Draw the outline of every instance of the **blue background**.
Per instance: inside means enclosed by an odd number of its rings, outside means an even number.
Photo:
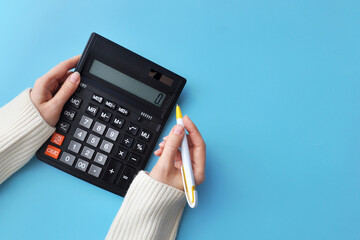
[[[186,207],[177,239],[360,239],[360,46],[360,6],[359,1],[189,1],[65,1],[58,1],[1,1],[0,6],[0,67],[1,71],[0,105],[4,105],[59,62],[82,52],[90,34],[94,31],[187,78],[188,82],[179,100],[184,113],[188,114],[199,127],[207,144],[207,179],[199,188],[199,207],[193,210]],[[104,238],[123,199],[62,172],[33,158],[28,164],[0,186],[0,239],[100,239]],[[164,137],[176,121],[171,118],[163,132]],[[150,170],[158,158],[152,157],[146,169]]]

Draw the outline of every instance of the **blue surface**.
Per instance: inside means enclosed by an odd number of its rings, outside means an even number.
[[[207,143],[207,180],[199,188],[199,207],[193,210],[186,208],[178,233],[179,239],[360,239],[360,46],[360,1],[192,1],[134,1],[76,1],[1,1],[0,6],[0,64],[2,76],[0,82],[0,105],[4,105],[60,61],[82,52],[90,33],[94,31],[186,77],[188,81],[179,101],[184,113],[188,114],[198,125]],[[103,239],[123,199],[64,173],[41,162],[34,158],[22,169],[0,186],[0,239]],[[164,129],[164,136],[176,120],[172,119]],[[146,167],[148,171],[157,160],[154,156]]]

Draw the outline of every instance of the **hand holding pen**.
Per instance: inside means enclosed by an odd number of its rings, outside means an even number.
[[[201,184],[205,179],[206,146],[204,141],[198,129],[188,116],[184,116],[183,121],[184,127],[178,124],[173,127],[169,135],[165,137],[163,142],[159,144],[159,149],[154,152],[155,155],[160,157],[158,161],[150,173],[150,176],[159,181],[179,189],[184,190],[181,172],[182,162],[181,153],[179,149],[183,140],[185,133],[184,126],[188,133],[187,138],[195,183],[197,185]]]

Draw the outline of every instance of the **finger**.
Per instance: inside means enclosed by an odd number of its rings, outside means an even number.
[[[161,156],[161,154],[163,150],[163,149],[160,148],[158,149],[155,151],[154,150],[154,155],[159,156]]]
[[[183,138],[184,137],[185,129],[180,125],[175,125],[172,129],[168,137],[164,148],[160,158],[158,162],[166,168],[173,168],[173,161],[175,160],[175,156],[179,149]]]
[[[74,57],[64,61],[59,64],[53,68],[47,73],[45,75],[38,79],[37,83],[41,89],[47,89],[48,85],[51,84],[52,81],[57,80],[58,80],[64,77],[69,70],[75,67],[80,58],[80,55],[78,55]]]
[[[183,118],[184,125],[189,134],[189,138],[191,142],[191,144],[195,147],[205,147],[205,143],[199,131],[196,126],[190,119],[187,115]]]
[[[70,97],[76,90],[77,89],[80,82],[80,74],[77,72],[75,72],[69,76],[60,88],[59,90],[54,97],[50,100],[54,106],[58,107],[58,108],[62,109],[62,108],[66,102]]]
[[[75,68],[81,56],[82,55],[77,55],[60,63],[49,71],[49,72],[44,75],[44,77],[52,79],[59,79],[63,77],[70,69]]]

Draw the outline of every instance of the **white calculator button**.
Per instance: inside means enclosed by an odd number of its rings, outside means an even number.
[[[94,120],[90,118],[85,116],[82,116],[81,120],[80,121],[79,125],[84,127],[88,129],[90,128],[93,121]]]
[[[94,150],[90,148],[85,146],[82,151],[81,154],[81,156],[83,156],[89,159],[91,159],[95,151]]]
[[[81,144],[75,141],[71,140],[70,145],[69,143],[68,150],[69,150],[73,152],[78,153],[81,147]]]
[[[80,159],[79,158],[75,166],[75,168],[76,168],[84,172],[85,172],[89,163],[87,161]]]
[[[119,134],[119,131],[115,130],[116,129],[109,128],[105,136],[106,137],[114,141],[116,141]]]
[[[100,138],[92,134],[90,134],[87,140],[87,142],[88,144],[94,146],[92,147],[97,147],[100,141]]]
[[[101,144],[100,149],[108,153],[110,153],[112,149],[113,145],[113,144],[105,140],[103,140]]]
[[[87,132],[79,128],[77,128],[73,136],[75,136],[73,137],[81,141],[85,141],[84,140],[87,134]]]
[[[88,172],[89,174],[95,177],[99,177],[100,174],[102,169],[99,167],[93,164],[90,166],[90,168]]]
[[[105,164],[107,159],[107,155],[103,154],[98,152],[96,155],[94,160],[95,162],[100,164],[103,165]]]
[[[97,133],[101,135],[103,135],[104,132],[106,127],[105,125],[98,122],[95,122],[94,126],[92,130]]]

